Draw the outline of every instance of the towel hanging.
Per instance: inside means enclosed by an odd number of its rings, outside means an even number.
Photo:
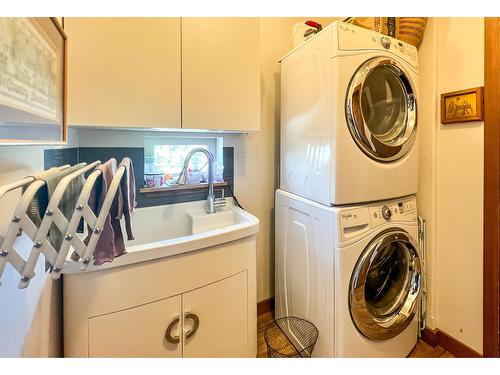
[[[59,172],[64,171],[63,176],[54,185],[50,199],[44,212],[39,212],[41,221],[37,226],[30,216],[30,204],[40,189],[51,183],[43,179],[37,179],[37,176],[31,176],[0,188],[0,199],[8,192],[23,187],[23,193],[17,205],[4,237],[0,232],[0,281],[7,262],[22,276],[18,288],[26,288],[35,274],[34,270],[41,254],[52,267],[52,278],[58,278],[62,271],[70,249],[73,248],[83,271],[90,263],[103,230],[104,224],[113,205],[112,217],[118,224],[121,217],[125,218],[127,235],[129,239],[133,238],[130,222],[130,214],[135,207],[135,180],[132,163],[129,158],[124,158],[115,168],[103,199],[99,212],[93,212],[91,205],[91,195],[95,190],[97,180],[104,178],[100,160],[88,165],[82,164],[71,167],[67,166],[59,167]],[[16,249],[16,239],[20,230],[34,242],[26,262]],[[92,231],[86,242],[75,233],[79,222],[83,218]],[[63,201],[76,180],[81,179],[86,172],[91,172],[81,189],[77,188],[77,193],[72,194],[70,201]],[[54,226],[60,233],[60,244],[49,235]],[[116,205],[118,196],[121,200],[121,205]]]
[[[38,180],[33,176],[28,177],[15,183],[0,189],[0,198],[7,192],[21,187],[25,188],[23,193],[14,211],[14,213],[5,235],[0,237],[0,279],[7,263],[11,264],[17,272],[21,274],[20,288],[24,288],[29,284],[29,280],[34,276],[34,270],[39,256],[42,252],[49,264],[53,264],[57,255],[57,251],[46,238],[53,223],[64,233],[67,220],[58,207],[69,183],[101,162],[95,162],[90,165],[82,164],[68,175],[62,178],[58,184],[47,206],[47,209],[39,226],[35,225],[28,215],[29,206],[39,189],[45,186],[46,181],[42,180]],[[21,230],[33,241],[33,246],[27,261],[24,260],[15,249],[15,242]]]

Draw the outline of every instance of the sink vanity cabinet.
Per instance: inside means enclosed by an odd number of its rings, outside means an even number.
[[[210,216],[211,226],[203,218],[203,201],[182,204],[137,210],[133,218],[138,223],[134,228],[136,238],[144,237],[152,240],[155,235],[150,230],[158,232],[153,225],[145,225],[143,218],[153,218],[158,228],[170,228],[173,234],[176,229],[161,220],[171,220],[189,235],[150,243],[141,243],[127,248],[128,253],[103,266],[94,266],[84,273],[70,267],[63,277],[64,323],[64,357],[256,357],[256,233],[258,229],[258,220],[244,211],[231,206]],[[220,224],[218,228],[213,226],[213,221]]]
[[[193,290],[157,301],[115,312],[94,317],[88,319],[89,335],[89,357],[244,357],[253,355],[248,346],[248,302],[246,297],[248,289],[248,273],[246,270],[237,274]]]

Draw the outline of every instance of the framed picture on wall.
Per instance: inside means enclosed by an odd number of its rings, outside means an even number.
[[[67,142],[66,102],[66,55],[67,39],[63,30],[57,19],[46,17],[35,18],[13,17],[0,17],[0,144],[58,144]]]
[[[441,124],[449,124],[476,121],[481,121],[484,119],[483,106],[483,86],[474,88],[447,93],[441,95]]]

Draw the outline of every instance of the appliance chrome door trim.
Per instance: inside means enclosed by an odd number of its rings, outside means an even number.
[[[351,276],[349,291],[349,309],[353,323],[360,333],[373,340],[386,340],[395,337],[409,325],[417,311],[421,287],[421,266],[417,243],[408,233],[401,229],[392,228],[378,234],[368,245],[359,258]],[[407,251],[408,271],[410,275],[404,289],[404,297],[397,301],[398,307],[391,315],[380,318],[374,317],[367,306],[365,298],[365,285],[369,270],[378,252],[394,241],[402,243]]]
[[[393,59],[386,57],[376,57],[368,60],[360,66],[352,78],[349,84],[346,96],[345,111],[349,130],[356,144],[366,155],[375,160],[381,162],[389,162],[398,160],[408,153],[415,142],[416,138],[417,118],[417,107],[415,91],[410,80],[409,76],[404,68]],[[370,73],[381,67],[386,68],[394,74],[405,91],[406,107],[406,129],[403,136],[401,137],[402,141],[395,144],[390,144],[380,141],[370,130],[366,124],[363,116],[361,104],[363,88],[366,80]]]

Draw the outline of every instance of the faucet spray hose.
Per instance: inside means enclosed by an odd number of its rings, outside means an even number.
[[[242,209],[245,210],[238,201],[229,183],[228,182],[227,186],[237,206]]]

